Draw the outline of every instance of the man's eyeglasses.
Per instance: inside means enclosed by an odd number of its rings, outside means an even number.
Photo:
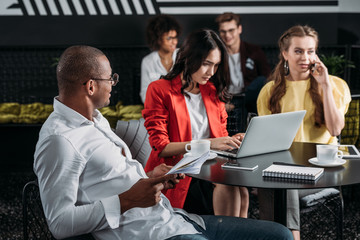
[[[112,81],[112,86],[116,86],[116,85],[119,81],[119,75],[116,73],[114,73],[110,79],[105,79],[95,78],[91,78],[92,80],[105,81]],[[87,81],[82,84],[85,85],[86,85]]]

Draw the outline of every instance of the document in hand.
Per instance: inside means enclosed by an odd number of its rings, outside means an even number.
[[[321,176],[324,170],[324,168],[320,168],[301,166],[295,166],[279,165],[273,164],[267,168],[263,170],[262,175],[263,177],[267,177],[288,178],[293,179],[308,180],[315,180]]]
[[[179,173],[192,174],[197,174],[199,173],[204,162],[209,158],[210,154],[210,152],[207,152],[200,156],[186,156],[177,163],[167,174],[175,174]]]

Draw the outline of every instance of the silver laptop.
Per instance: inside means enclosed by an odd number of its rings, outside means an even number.
[[[307,110],[303,110],[301,111],[289,112],[255,117],[251,119],[244,138],[239,148],[228,151],[212,150],[212,152],[229,157],[238,158],[262,154],[279,151],[286,150],[290,148]]]

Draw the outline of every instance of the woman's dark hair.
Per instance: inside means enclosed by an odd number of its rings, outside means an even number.
[[[172,30],[176,31],[178,37],[180,35],[181,31],[181,27],[177,20],[169,15],[161,14],[150,19],[147,26],[146,31],[146,36],[147,42],[149,46],[152,50],[157,50],[160,48],[159,41],[164,33],[166,33]]]
[[[281,109],[280,102],[281,98],[285,95],[286,91],[286,82],[284,68],[284,64],[285,60],[282,54],[285,50],[287,52],[291,44],[292,37],[304,37],[308,36],[314,38],[316,45],[316,49],[318,46],[318,34],[312,27],[305,25],[297,25],[290,28],[282,34],[278,41],[279,49],[280,50],[279,57],[279,63],[278,63],[269,79],[274,80],[274,86],[273,86],[269,101],[269,108],[273,115],[275,113],[280,113]],[[310,77],[310,87],[308,91],[315,106],[315,126],[318,127],[325,123],[323,104],[322,98],[319,92],[319,86],[317,82],[311,74]]]
[[[192,80],[191,75],[197,71],[201,66],[209,54],[211,50],[218,49],[221,53],[221,61],[215,74],[210,79],[216,88],[219,99],[226,102],[230,99],[230,95],[228,92],[228,87],[230,83],[230,78],[228,62],[228,56],[226,48],[220,38],[213,30],[203,29],[191,33],[185,40],[182,46],[177,53],[176,61],[171,71],[165,76],[163,76],[164,79],[171,80],[183,72],[183,79],[187,82],[181,87],[181,91],[184,95],[184,89],[191,85]]]

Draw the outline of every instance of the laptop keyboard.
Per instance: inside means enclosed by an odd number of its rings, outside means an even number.
[[[226,151],[226,152],[233,153],[233,154],[237,154],[238,150],[238,148],[233,148],[235,149],[227,150]]]

